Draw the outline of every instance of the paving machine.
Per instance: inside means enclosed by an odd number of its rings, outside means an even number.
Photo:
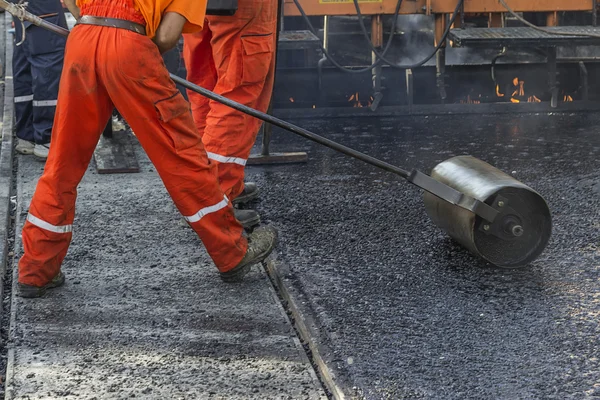
[[[470,156],[454,157],[437,165],[430,176],[417,170],[406,170],[352,149],[295,125],[233,101],[171,74],[173,81],[182,86],[206,97],[339,152],[394,174],[425,190],[424,200],[426,211],[433,222],[470,251],[496,266],[513,268],[526,265],[537,258],[548,243],[552,228],[550,211],[542,196],[529,187],[485,162]],[[67,36],[69,31],[46,21],[26,11],[23,7],[0,0],[0,7],[23,21],[27,21],[58,34]]]

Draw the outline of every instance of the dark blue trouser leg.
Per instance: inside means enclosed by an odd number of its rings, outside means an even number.
[[[27,47],[23,43],[22,45],[14,47],[13,58],[14,104],[15,102],[15,128],[17,137],[21,139],[34,142],[33,114],[33,95],[32,78],[30,64],[28,60]]]
[[[52,129],[58,94],[58,89],[63,66],[64,52],[62,51],[48,53],[31,55],[29,60],[31,65],[33,89],[33,122],[35,142],[43,144],[50,142],[51,133]]]

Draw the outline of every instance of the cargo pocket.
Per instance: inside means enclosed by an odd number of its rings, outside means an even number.
[[[258,35],[242,36],[243,58],[242,84],[254,84],[264,82],[269,71],[273,55],[273,34],[268,34],[264,35]]]
[[[201,138],[195,127],[188,104],[179,91],[168,98],[157,101],[154,105],[157,112],[158,119],[165,133],[172,144],[176,151],[181,151],[197,145],[201,142]]]

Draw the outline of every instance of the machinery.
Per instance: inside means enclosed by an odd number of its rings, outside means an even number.
[[[547,73],[546,86],[543,91],[548,93],[547,98],[539,94],[534,101],[549,102],[554,109],[562,101],[572,100],[573,95],[561,91],[557,68],[557,62],[579,63],[579,70],[574,69],[574,74],[579,74],[578,100],[588,100],[587,77],[588,73],[584,62],[594,62],[600,59],[600,54],[590,57],[589,46],[600,45],[600,28],[597,28],[597,0],[347,0],[283,0],[285,17],[301,17],[309,28],[308,34],[315,40],[323,40],[318,44],[325,57],[317,65],[319,85],[323,83],[323,67],[330,64],[347,73],[370,72],[372,76],[371,100],[368,104],[374,112],[377,108],[387,87],[394,104],[411,105],[416,102],[414,90],[415,69],[429,64],[429,60],[435,60],[435,103],[456,102],[457,93],[448,94],[449,87],[457,78],[448,79],[447,53],[456,53],[456,48],[466,48],[471,53],[483,54],[486,64],[491,64],[491,90],[476,96],[485,98],[487,93],[497,101],[494,91],[499,84],[498,97],[505,96],[503,82],[497,82],[496,64],[512,54],[526,55],[529,64],[533,62],[546,65]],[[402,35],[395,19],[392,23],[387,39],[384,43],[384,17],[395,15],[425,15],[433,18],[433,52],[419,58],[420,62],[405,62],[402,57],[390,58],[392,40]],[[371,51],[371,65],[352,68],[340,65],[330,53],[333,33],[330,27],[332,17],[359,16],[357,23],[365,38],[359,45]],[[390,84],[384,85],[385,70],[402,70]],[[323,32],[318,32],[312,24],[319,17],[323,18]],[[371,17],[370,32],[364,25],[362,17]],[[465,96],[464,103],[482,103],[484,99],[473,100]],[[298,36],[298,32],[285,32],[281,35],[291,37]],[[568,56],[561,57],[560,50],[566,45]],[[510,102],[511,95],[507,95],[502,101]],[[289,43],[280,41],[280,45],[290,47]],[[431,73],[421,78],[431,80]],[[395,95],[399,91],[406,92],[403,96]],[[572,26],[559,26],[562,21]],[[513,102],[521,102],[524,100],[515,98]],[[536,21],[536,25],[530,24],[530,20]]]
[[[482,161],[469,156],[456,157],[441,163],[435,167],[431,176],[416,170],[409,171],[379,160],[272,116],[235,102],[189,82],[171,73],[173,81],[204,96],[349,156],[392,173],[425,190],[425,201],[426,209],[433,222],[446,231],[468,249],[491,263],[501,267],[519,267],[531,262],[544,250],[551,233],[551,219],[548,207],[542,197],[530,188]],[[69,31],[49,23],[4,0],[0,0],[0,7],[21,19],[67,37]]]

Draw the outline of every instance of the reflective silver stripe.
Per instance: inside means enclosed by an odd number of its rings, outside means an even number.
[[[31,95],[14,97],[14,101],[15,103],[28,102],[33,100],[33,94]]]
[[[226,195],[224,199],[220,202],[214,205],[207,207],[201,209],[195,214],[191,216],[183,216],[188,222],[193,223],[198,222],[202,218],[207,215],[215,212],[227,207],[229,201]]]
[[[215,153],[207,152],[208,158],[223,163],[233,163],[238,164],[244,166],[246,165],[247,160],[241,158],[233,157],[229,157],[221,155]]]
[[[56,233],[67,233],[72,232],[72,225],[68,225],[58,226],[52,225],[47,222],[40,219],[36,217],[31,214],[28,214],[27,221],[40,228]]]
[[[34,100],[33,102],[33,106],[36,107],[52,106],[56,106],[57,104],[57,100],[48,100],[38,101]]]

